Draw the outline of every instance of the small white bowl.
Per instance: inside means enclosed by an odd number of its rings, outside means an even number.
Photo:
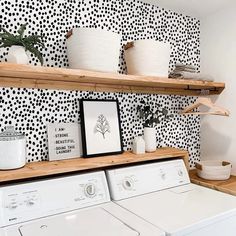
[[[200,161],[202,162],[197,162],[196,161],[195,166],[197,170],[197,175],[202,178],[204,179],[211,180],[226,180],[230,178],[231,170],[232,166],[231,163],[224,161]]]

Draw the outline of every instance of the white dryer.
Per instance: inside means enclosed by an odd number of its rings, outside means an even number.
[[[101,236],[164,236],[165,233],[126,210],[111,202],[104,171],[78,175],[61,178],[57,178],[6,186],[0,188],[0,236]]]
[[[236,236],[236,197],[219,192],[196,185],[191,184],[186,168],[182,160],[173,160],[144,165],[108,170],[107,175],[109,185],[111,192],[111,196],[118,205],[131,212],[155,226],[165,231],[166,235],[173,236]]]

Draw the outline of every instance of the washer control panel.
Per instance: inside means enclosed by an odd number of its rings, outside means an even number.
[[[29,220],[73,210],[98,204],[110,201],[108,186],[106,180],[105,173],[101,171],[97,172],[71,176],[63,178],[57,178],[26,183],[15,185],[11,185],[0,188],[0,227],[1,227]]]
[[[190,183],[190,181],[187,170],[183,161],[184,160],[174,160],[172,161],[167,161],[130,167],[126,167],[117,169],[108,170],[107,175],[112,199],[119,200],[143,194],[161,190],[186,184]]]
[[[6,194],[4,194],[4,208],[9,210],[10,211],[23,211],[28,209],[37,208],[40,206],[40,201],[39,194],[37,190],[33,190],[35,191],[23,192],[18,192]]]

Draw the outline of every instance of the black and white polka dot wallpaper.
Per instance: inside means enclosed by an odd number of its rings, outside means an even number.
[[[33,1],[19,0],[1,0],[0,5],[0,25],[15,33],[21,23],[29,22],[27,33],[35,33],[44,35],[46,47],[43,52],[45,66],[68,67],[65,42],[65,35],[72,27],[88,27],[108,29],[122,34],[123,42],[136,39],[154,39],[170,42],[172,47],[170,66],[170,71],[174,66],[176,62],[180,62],[194,65],[199,71],[200,53],[200,24],[199,20],[148,4],[133,0],[37,0]],[[83,98],[100,98],[107,99],[118,98],[120,103],[122,128],[125,150],[129,150],[134,136],[142,133],[142,127],[137,118],[136,107],[140,100],[144,98],[154,105],[158,103],[168,108],[174,116],[170,121],[164,122],[157,127],[157,140],[158,146],[171,146],[183,148],[189,150],[191,166],[200,156],[200,118],[193,116],[186,117],[178,115],[178,111],[185,106],[194,101],[195,98],[182,96],[151,95],[116,93],[103,93],[72,91],[59,91],[34,89],[0,88],[0,128],[2,132],[6,125],[14,125],[18,131],[24,132],[27,137],[27,161],[37,161],[47,159],[48,152],[47,143],[46,124],[50,122],[79,122],[79,114],[78,99]],[[8,49],[0,49],[0,61],[5,62]],[[121,74],[125,72],[125,62],[121,51],[120,70]],[[32,56],[29,63],[37,65],[38,61]]]

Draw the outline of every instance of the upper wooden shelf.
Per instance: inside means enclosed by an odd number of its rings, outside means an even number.
[[[69,173],[99,169],[104,169],[108,167],[117,166],[128,164],[137,163],[141,163],[149,161],[153,161],[162,159],[175,158],[182,158],[185,162],[185,163],[188,168],[188,152],[180,149],[172,148],[159,148],[156,152],[137,155],[130,152],[124,152],[123,154],[110,156],[105,156],[93,158],[79,158],[57,161],[51,161],[53,162],[46,161],[29,163],[24,167],[20,169],[14,170],[10,170],[0,171],[0,184],[8,182],[28,179],[40,177],[51,176],[65,173]]]
[[[210,95],[220,94],[225,87],[225,83],[188,80],[172,79],[156,77],[146,76],[126,75],[80,70],[60,68],[35,66],[14,64],[4,63],[0,63],[0,87],[15,87],[32,88],[51,89],[74,90],[105,92],[147,93],[152,94],[169,94],[184,95],[199,96],[203,90],[208,90]]]

